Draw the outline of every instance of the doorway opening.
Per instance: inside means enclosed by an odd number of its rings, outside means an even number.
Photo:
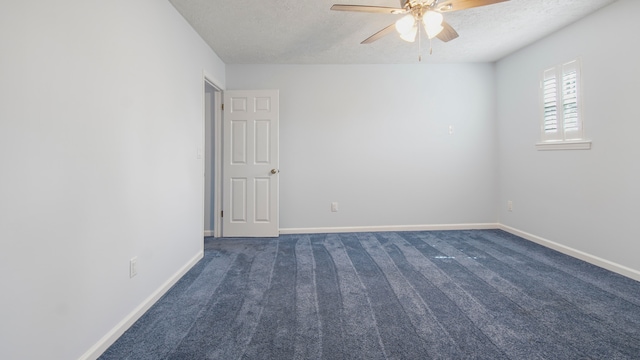
[[[221,106],[222,102],[221,95],[221,89],[205,77],[204,84],[204,191],[204,237],[210,236],[219,237],[222,235],[221,229],[220,212],[222,208],[222,199],[220,185],[219,181],[222,167],[219,158],[221,154]]]

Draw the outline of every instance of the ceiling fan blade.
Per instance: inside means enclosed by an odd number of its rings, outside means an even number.
[[[364,12],[371,13],[401,14],[405,13],[407,11],[401,8],[397,8],[374,6],[356,5],[352,5],[334,4],[331,8],[331,10],[340,11]]]
[[[477,7],[483,6],[490,5],[502,2],[509,1],[510,0],[447,0],[437,4],[436,9],[441,12],[449,12],[467,9]]]
[[[443,29],[436,37],[441,40],[441,41],[446,42],[450,41],[458,37],[459,35],[448,23],[443,21],[442,24]]]
[[[388,26],[374,34],[368,38],[361,42],[361,44],[368,44],[373,42],[395,31],[395,23]]]

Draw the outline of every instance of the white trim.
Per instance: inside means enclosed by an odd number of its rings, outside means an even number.
[[[207,237],[216,236],[214,230],[205,230],[204,232],[204,236]]]
[[[330,227],[308,228],[280,228],[280,234],[302,234],[325,233],[339,233],[362,232],[377,232],[400,231],[423,231],[446,230],[463,230],[486,229],[498,229],[500,224],[494,223],[478,223],[474,224],[446,224],[424,225],[400,225],[378,226],[366,226],[344,227]]]
[[[581,260],[617,273],[640,282],[640,271],[601,258],[523,231],[498,223],[477,223],[475,224],[452,224],[430,225],[409,225],[342,227],[300,228],[286,228],[280,229],[280,234],[342,233],[355,232],[415,231],[493,229],[499,229]],[[203,258],[204,252],[200,251],[152,294],[101,339],[79,358],[81,360],[98,358],[105,351],[181,278],[199,261]]]
[[[203,73],[203,78],[207,81],[218,90],[220,91],[224,91],[224,87],[219,85],[224,83],[211,74],[209,73],[204,69],[203,68],[202,75]]]
[[[476,223],[474,224],[450,224],[428,225],[402,225],[380,226],[333,227],[305,228],[280,228],[280,234],[305,234],[328,233],[372,232],[403,231],[423,231],[446,230],[464,230],[487,229],[500,229],[515,235],[570,256],[630,278],[640,282],[640,271],[630,268],[590,254],[549,240],[499,223]]]
[[[214,167],[213,171],[214,175],[213,179],[214,183],[213,193],[214,201],[214,222],[212,231],[205,231],[204,236],[222,237],[222,222],[221,217],[216,215],[221,213],[223,204],[222,201],[223,188],[222,179],[222,150],[222,117],[221,104],[223,103],[221,94],[225,89],[217,79],[203,70],[203,75],[204,81],[214,87],[214,105],[213,109],[214,117],[214,140],[213,138],[214,146]],[[204,208],[204,192],[203,194],[203,210]],[[212,233],[207,236],[207,232]],[[203,135],[204,138],[204,130]]]
[[[214,118],[215,122],[214,127],[214,143],[215,147],[214,152],[215,159],[214,180],[214,209],[215,213],[214,222],[213,236],[218,237],[222,237],[222,218],[217,214],[220,214],[223,208],[223,188],[222,165],[223,160],[222,133],[222,129],[223,117],[221,108],[222,102],[222,89],[215,92],[215,105],[214,109],[215,113]]]
[[[178,281],[183,276],[197,263],[204,257],[204,251],[201,250],[171,277],[166,281],[153,293],[139,305],[128,315],[123,319],[111,330],[105,335],[79,358],[80,360],[91,359],[96,359],[105,351],[128,329]]]
[[[498,224],[500,229],[510,233],[541,245],[558,251],[562,253],[614,272],[640,282],[640,271],[630,268],[590,254],[549,240],[502,224]]]
[[[554,141],[540,142],[535,144],[537,150],[591,150],[591,140],[577,140],[575,141]]]

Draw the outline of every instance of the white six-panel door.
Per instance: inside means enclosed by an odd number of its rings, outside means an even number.
[[[278,209],[278,190],[279,166],[278,142],[279,96],[278,90],[234,90],[224,92],[223,134],[223,222],[222,231],[224,237],[275,237],[279,236]]]

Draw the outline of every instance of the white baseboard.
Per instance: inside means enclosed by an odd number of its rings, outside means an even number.
[[[476,223],[472,224],[447,224],[425,225],[408,225],[374,226],[338,227],[298,228],[280,228],[280,234],[300,234],[333,233],[368,232],[403,231],[423,231],[446,230],[499,229],[560,252],[635,280],[640,281],[640,271],[633,269],[587,253],[546,239],[499,223]]]
[[[215,236],[215,234],[214,230],[205,230],[204,232],[204,236],[206,237]]]
[[[83,360],[96,359],[105,351],[154,304],[185,274],[199,261],[203,258],[204,252],[200,251],[190,260],[145,300],[101,339],[78,359]]]
[[[549,248],[553,249],[562,253],[614,272],[640,282],[640,271],[630,268],[590,254],[549,240],[505,225],[499,224],[500,229],[515,235]]]
[[[376,232],[399,231],[423,231],[446,230],[461,230],[484,229],[495,229],[499,228],[499,224],[495,223],[476,223],[472,224],[446,224],[424,225],[401,225],[379,226],[366,226],[344,227],[330,227],[308,228],[280,228],[279,230],[280,234],[303,234],[326,233],[339,233],[362,232]]]
[[[627,267],[543,238],[502,224],[494,223],[476,223],[474,224],[448,224],[426,225],[409,225],[341,227],[299,228],[280,228],[280,234],[344,233],[355,232],[415,231],[453,230],[500,229],[533,242],[614,272],[640,282],[640,271]],[[204,252],[200,251],[160,287],[78,359],[83,360],[96,359],[110,346],[154,304],[185,274],[199,261],[203,258]],[[213,231],[209,231],[210,235],[205,230],[205,236],[213,236]]]

